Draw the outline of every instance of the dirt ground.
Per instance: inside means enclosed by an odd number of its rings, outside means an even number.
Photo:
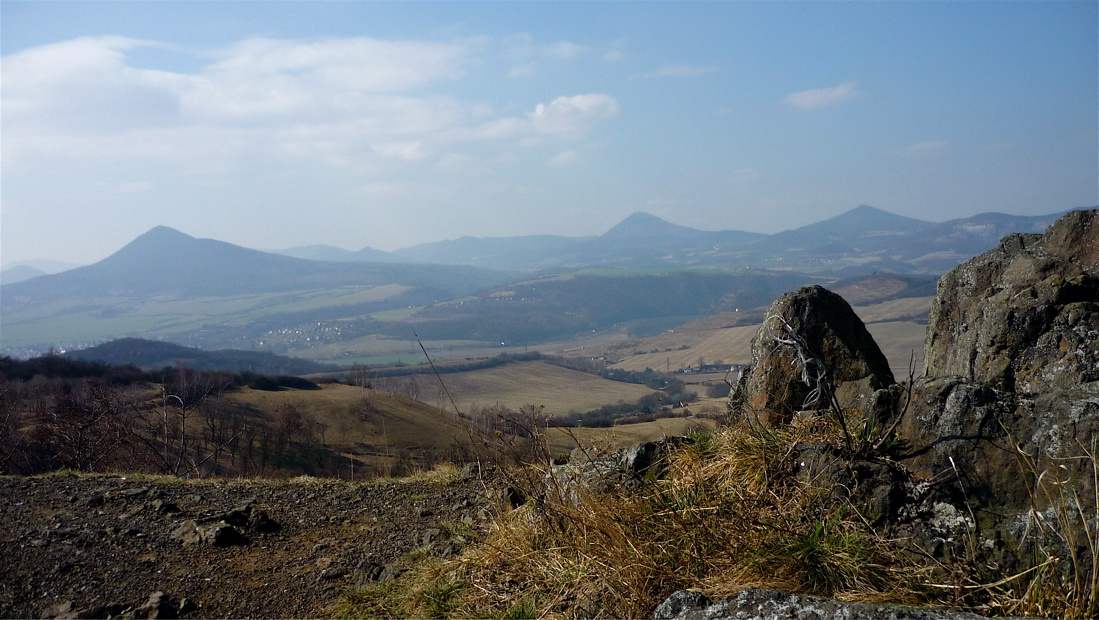
[[[5,618],[147,616],[155,612],[159,617],[250,618],[318,617],[345,591],[362,583],[386,579],[410,553],[453,554],[479,534],[496,503],[490,482],[474,477],[450,476],[447,481],[408,481],[368,484],[306,478],[283,481],[243,480],[183,481],[169,478],[63,475],[43,477],[0,477],[0,615]],[[233,525],[233,531],[217,539],[210,532],[223,522]],[[149,595],[162,591],[159,603]]]

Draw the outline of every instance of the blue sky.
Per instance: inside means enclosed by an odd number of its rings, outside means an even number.
[[[1099,203],[1099,2],[35,2],[4,0],[0,6],[0,239],[3,264],[40,257],[86,264],[101,259],[157,224],[250,247],[281,248],[322,243],[353,249],[368,246],[387,250],[466,235],[599,234],[639,209],[696,229],[774,232],[818,221],[864,204],[935,222],[990,211],[1039,215]]]

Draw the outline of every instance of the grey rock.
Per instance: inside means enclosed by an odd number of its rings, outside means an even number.
[[[765,425],[786,424],[800,411],[825,409],[832,405],[828,386],[834,386],[836,396],[844,407],[867,410],[876,391],[892,386],[894,380],[887,359],[851,307],[842,297],[820,286],[810,286],[782,296],[765,312],[764,323],[753,341],[751,364],[740,376],[729,398],[730,410],[736,415],[757,418]]]
[[[152,509],[159,513],[177,513],[181,511],[176,504],[158,499],[152,501],[150,505]]]
[[[178,525],[170,534],[170,538],[180,540],[184,545],[207,544],[220,547],[248,544],[248,539],[234,527],[223,521],[208,525],[200,525],[193,520],[188,520]]]
[[[655,479],[663,474],[665,461],[670,452],[686,440],[681,437],[665,437],[659,440],[638,443],[613,453],[600,455],[574,450],[568,464],[553,466],[548,470],[538,498],[540,501],[561,502],[575,505],[582,501],[584,495],[590,493],[602,493],[621,488],[635,488],[647,478]]]
[[[249,516],[247,527],[249,531],[264,533],[278,532],[282,526],[277,522],[268,516],[266,512],[262,510],[252,510]]]
[[[124,618],[146,619],[150,620],[170,618],[178,618],[180,614],[179,607],[170,596],[161,591],[156,591],[151,594],[145,604],[131,611],[122,613]]]
[[[1023,539],[1032,510],[1044,511],[1052,507],[1045,493],[1034,491],[1035,478],[1044,471],[1070,482],[1087,512],[1094,514],[1095,481],[1089,460],[1078,458],[1099,433],[1099,212],[1092,210],[1071,212],[1053,224],[1044,235],[1010,235],[998,247],[955,268],[941,279],[928,327],[925,376],[914,383],[912,403],[904,412],[897,430],[903,464],[923,478],[939,480],[953,487],[922,505],[910,528],[917,540],[926,535],[918,520],[933,517],[933,507],[944,502],[979,515],[980,537],[1002,567],[1015,562],[999,549],[1005,544],[1025,558],[1028,543]]]
[[[1065,388],[1099,380],[1099,261],[1096,257],[1099,244],[1099,212],[1093,209],[1070,212],[1052,225],[1045,235],[1009,235],[995,248],[956,267],[941,278],[929,317],[924,374],[928,376],[958,376],[1008,392],[1039,393],[1053,386]]]
[[[757,588],[746,588],[735,596],[723,598],[712,602],[700,594],[684,591],[674,593],[655,610],[653,618],[657,620],[849,620],[863,618],[871,618],[881,620],[981,620],[979,615],[938,608],[926,608],[863,604]]]
[[[362,587],[371,583],[375,583],[380,581],[384,566],[368,561],[364,561],[358,567],[355,575],[355,579],[358,586]]]
[[[682,617],[688,612],[702,608],[708,607],[711,603],[710,599],[700,593],[687,590],[681,590],[673,593],[653,611],[653,620],[670,620]]]
[[[320,572],[319,577],[322,580],[334,580],[339,579],[348,574],[347,569],[340,567],[334,567],[325,569]]]
[[[441,538],[442,534],[441,530],[437,528],[430,528],[423,533],[420,541],[421,545],[427,545],[432,543]]]
[[[377,580],[379,582],[387,582],[398,577],[408,570],[395,565],[391,564],[389,565],[385,565],[379,573]]]

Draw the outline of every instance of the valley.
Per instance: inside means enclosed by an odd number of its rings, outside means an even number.
[[[714,314],[764,307],[782,293],[810,283],[842,283],[881,272],[905,277],[903,297],[932,296],[934,275],[994,245],[1004,232],[1039,232],[1058,215],[1034,217],[987,214],[938,224],[899,216],[865,205],[834,218],[774,235],[729,231],[700,231],[638,212],[598,237],[463,238],[390,253],[302,247],[279,254],[253,250],[210,239],[198,239],[166,227],[156,227],[99,263],[2,285],[0,300],[0,354],[28,357],[53,349],[73,350],[124,337],[153,338],[205,349],[246,349],[303,357],[324,363],[386,365],[420,357],[418,339],[438,358],[478,357],[592,338],[608,340],[652,336]],[[863,304],[864,291],[845,291],[852,304]],[[879,287],[870,294],[881,301],[891,293]],[[714,359],[729,357],[710,348],[701,354]]]

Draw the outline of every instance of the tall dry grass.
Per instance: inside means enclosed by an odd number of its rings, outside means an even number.
[[[571,617],[616,618],[650,617],[654,608],[675,590],[690,588],[714,597],[735,593],[745,587],[765,587],[870,603],[945,604],[990,614],[1089,619],[1099,616],[1096,593],[1099,538],[1099,497],[1079,497],[1080,485],[1064,475],[1064,463],[1038,459],[1018,449],[1021,472],[1035,480],[1031,529],[1024,535],[1033,557],[1017,574],[1006,575],[960,561],[949,567],[950,583],[942,583],[943,567],[906,541],[888,539],[844,496],[807,481],[793,457],[799,443],[824,441],[836,446],[848,445],[850,437],[832,417],[797,418],[787,427],[770,429],[747,423],[689,435],[688,441],[668,455],[660,476],[648,476],[632,488],[599,493],[580,483],[561,493],[559,477],[548,476],[552,464],[534,428],[519,441],[495,432],[481,441],[501,443],[493,449],[511,453],[513,467],[499,466],[505,481],[532,499],[516,510],[501,508],[485,537],[456,557],[441,559],[424,552],[405,560],[411,569],[392,582],[371,585],[345,596],[331,612],[342,617],[560,618]],[[1091,490],[1099,486],[1099,467],[1094,444],[1078,457],[1091,470]],[[980,537],[973,535],[966,556],[979,557]]]
[[[397,589],[405,594],[393,599],[394,587],[388,586],[386,614],[419,617],[646,617],[671,591],[695,587],[713,595],[731,594],[746,586],[771,587],[857,600],[915,602],[919,599],[913,578],[920,570],[912,558],[898,551],[896,545],[876,534],[854,506],[813,489],[795,477],[788,451],[797,442],[821,438],[821,430],[808,423],[778,432],[739,427],[697,434],[668,458],[666,474],[628,491],[555,494],[528,489],[535,500],[499,516],[487,537],[457,558],[429,561],[405,576]],[[544,484],[546,468],[526,467],[523,476],[529,485]]]

